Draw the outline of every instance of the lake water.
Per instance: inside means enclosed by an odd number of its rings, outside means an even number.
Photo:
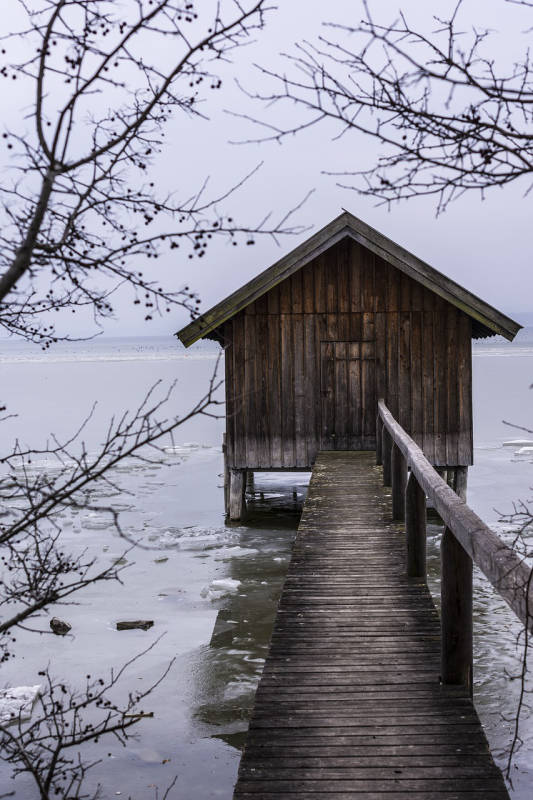
[[[53,611],[72,625],[72,637],[19,633],[16,659],[4,665],[0,686],[38,684],[38,672],[49,663],[53,673],[77,684],[87,673],[104,675],[161,637],[155,647],[129,670],[124,690],[148,685],[175,658],[169,676],[145,703],[155,717],[143,721],[125,747],[102,740],[91,752],[104,759],[87,785],[102,784],[102,797],[152,798],[178,777],[169,798],[196,800],[231,797],[248,718],[267,649],[273,619],[309,477],[302,474],[259,474],[249,489],[251,515],[244,527],[224,525],[221,446],[224,420],[201,417],[179,428],[159,463],[126,462],[116,471],[116,486],[93,499],[120,510],[122,529],[146,546],[127,553],[122,585],[90,587],[76,604]],[[24,343],[0,342],[2,401],[16,417],[2,423],[2,451],[17,437],[24,443],[42,447],[52,431],[61,439],[69,437],[97,400],[97,408],[83,435],[90,452],[96,450],[110,415],[137,406],[150,386],[178,381],[167,414],[183,413],[202,396],[217,359],[217,350],[208,342],[187,351],[171,338],[101,339],[88,343],[60,344],[47,353]],[[500,514],[511,511],[513,501],[532,499],[533,457],[503,442],[528,436],[505,426],[502,419],[532,428],[533,329],[524,329],[512,345],[495,339],[474,344],[475,465],[469,472],[469,503],[484,520],[505,535]],[[520,668],[519,623],[478,573],[475,577],[475,701],[494,752],[501,764],[509,743],[520,682],[510,679]],[[104,515],[81,511],[65,514],[61,521],[65,544],[73,550],[86,549],[103,563],[119,558],[126,547]],[[526,715],[522,727],[523,746],[515,758],[512,800],[530,800],[533,784],[533,721]],[[39,796],[27,778],[12,782],[5,768],[0,767],[0,790],[15,790],[18,800],[31,800]],[[430,527],[429,565],[431,589],[438,594],[440,528]],[[141,618],[156,622],[149,631],[116,631],[116,620]],[[35,472],[52,468],[48,460],[33,463]],[[49,616],[43,616],[35,625],[47,631]]]

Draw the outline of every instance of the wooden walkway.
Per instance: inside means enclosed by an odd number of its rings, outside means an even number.
[[[494,764],[472,702],[464,689],[440,686],[440,630],[438,616],[425,582],[405,576],[405,533],[391,521],[390,494],[382,488],[381,469],[375,466],[374,452],[320,452],[315,465],[273,631],[270,650],[259,686],[234,796],[235,800],[275,799],[330,800],[509,800],[501,775]]]

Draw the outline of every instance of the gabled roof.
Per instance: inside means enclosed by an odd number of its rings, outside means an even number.
[[[499,334],[511,341],[520,329],[520,325],[464,288],[350,213],[345,211],[341,215],[271,266],[185,327],[176,334],[186,347],[209,334],[240,311],[318,256],[346,237],[351,238],[467,314],[474,320],[473,331],[474,339]]]

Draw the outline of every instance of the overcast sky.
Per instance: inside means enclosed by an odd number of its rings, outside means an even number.
[[[291,50],[296,40],[315,40],[324,20],[348,23],[361,18],[360,0],[304,0],[278,0],[278,10],[272,13],[266,30],[258,35],[256,43],[236,54],[222,91],[210,93],[209,120],[175,121],[167,131],[167,151],[154,169],[155,180],[187,197],[208,174],[213,191],[222,191],[261,161],[265,163],[257,176],[224,206],[240,221],[253,223],[270,211],[279,216],[299,202],[311,188],[316,190],[294,221],[317,230],[341,212],[344,207],[490,303],[507,313],[533,310],[533,271],[531,267],[531,209],[533,197],[525,197],[526,183],[490,191],[483,202],[475,192],[450,205],[446,213],[436,219],[434,198],[421,199],[397,205],[390,211],[370,199],[337,187],[334,178],[321,174],[322,170],[363,169],[376,151],[373,143],[356,134],[333,140],[339,129],[333,124],[316,127],[280,145],[274,143],[235,146],[227,142],[256,135],[252,128],[225,113],[225,109],[249,113],[279,124],[297,117],[290,109],[253,107],[232,82],[237,78],[252,90],[264,86],[253,66],[254,61],[276,69],[284,69],[279,52]],[[257,274],[310,235],[311,231],[300,237],[283,238],[277,246],[271,239],[259,238],[254,247],[233,248],[221,242],[213,244],[202,261],[192,262],[173,251],[157,262],[148,262],[152,270],[156,265],[167,287],[178,288],[186,283],[201,293],[203,311]],[[527,44],[527,37],[515,33],[526,28],[530,16],[500,0],[488,4],[482,0],[466,0],[464,17],[499,30],[494,46],[500,58],[508,62]],[[118,321],[106,324],[106,335],[141,335],[173,333],[189,320],[177,313],[146,323],[125,298],[117,303]],[[445,14],[452,4],[440,1],[429,4],[406,0],[401,5],[414,25],[431,26],[430,12]],[[376,17],[390,21],[401,4],[384,1],[371,4]],[[17,120],[16,96],[10,98],[9,120]]]

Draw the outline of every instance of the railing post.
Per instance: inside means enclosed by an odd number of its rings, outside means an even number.
[[[405,516],[405,493],[407,477],[407,463],[401,451],[397,445],[393,444],[391,456],[392,501],[393,520],[403,520]]]
[[[413,472],[409,473],[405,494],[405,516],[407,547],[407,573],[409,577],[417,577],[425,579],[427,574],[426,563],[426,497]]]
[[[473,687],[472,615],[472,560],[455,537],[449,528],[445,528],[441,544],[441,675],[443,684],[463,685],[468,689],[471,696]]]
[[[391,454],[393,443],[392,438],[384,424],[382,434],[382,451],[383,473],[383,486],[391,486]]]
[[[379,413],[376,422],[376,465],[380,466],[383,462],[382,457],[382,444],[383,424],[381,420]]]

